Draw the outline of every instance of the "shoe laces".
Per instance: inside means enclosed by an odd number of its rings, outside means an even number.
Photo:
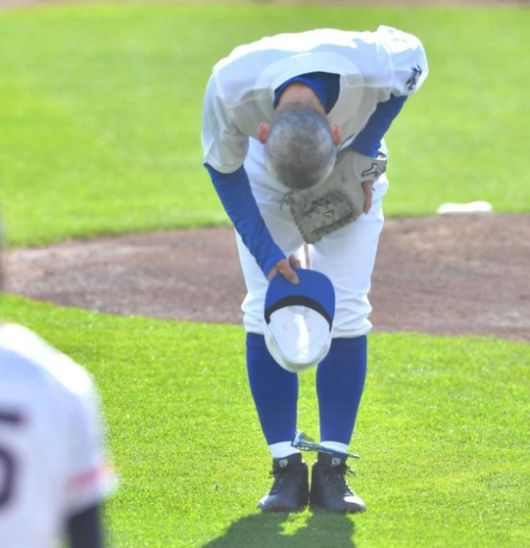
[[[275,471],[273,470],[269,472],[270,477],[274,478],[274,482],[269,493],[273,494],[277,491],[283,488],[284,484],[289,483],[291,478],[289,472],[292,474],[293,470],[289,470],[286,466],[286,468],[280,469]]]
[[[346,476],[355,477],[355,470],[351,469],[345,462],[341,464],[336,466],[331,467],[326,471],[327,479],[330,485],[340,490],[346,494],[354,494],[347,482]]]

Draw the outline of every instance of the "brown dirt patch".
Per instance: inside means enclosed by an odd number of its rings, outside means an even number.
[[[387,220],[381,240],[371,295],[374,310],[372,320],[377,331],[413,331],[443,334],[476,334],[530,341],[530,215],[482,214],[413,219]],[[85,241],[71,241],[44,248],[14,250],[7,254],[7,288],[9,292],[62,305],[81,307],[96,311],[197,321],[241,323],[240,303],[245,292],[231,228],[219,229],[204,229],[121,236]]]

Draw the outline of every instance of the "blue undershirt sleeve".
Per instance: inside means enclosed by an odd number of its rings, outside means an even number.
[[[243,166],[233,173],[225,174],[216,170],[206,162],[205,166],[209,173],[214,186],[227,214],[244,243],[256,260],[265,276],[281,260],[286,257],[273,240],[259,210],[251,190],[247,174]]]
[[[397,96],[391,95],[390,99],[384,102],[379,103],[365,126],[356,137],[351,145],[353,149],[361,154],[371,157],[376,157],[377,153],[380,148],[382,139],[389,128],[394,119],[400,111],[407,97],[408,96]]]

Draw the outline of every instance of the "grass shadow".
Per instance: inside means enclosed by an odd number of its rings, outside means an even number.
[[[204,548],[263,547],[291,547],[330,546],[334,548],[355,548],[353,538],[355,526],[352,517],[344,514],[317,513],[305,512],[293,514],[280,513],[276,514],[254,514],[243,517],[231,525],[223,535],[204,544]]]

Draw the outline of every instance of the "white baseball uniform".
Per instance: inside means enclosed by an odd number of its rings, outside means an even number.
[[[208,84],[204,105],[202,138],[205,163],[223,174],[233,173],[244,165],[258,208],[273,239],[286,255],[299,252],[303,242],[284,199],[287,188],[273,178],[265,164],[263,146],[257,141],[258,125],[263,121],[270,122],[274,111],[274,91],[291,78],[308,73],[331,73],[340,75],[340,89],[337,100],[327,115],[330,124],[338,124],[343,138],[339,148],[348,147],[365,126],[378,105],[393,96],[407,96],[415,92],[427,77],[428,67],[423,46],[416,37],[393,28],[382,26],[374,32],[354,32],[326,29],[267,37],[256,42],[238,47],[215,66]],[[356,221],[328,235],[310,247],[311,267],[327,275],[333,283],[336,293],[336,310],[332,337],[357,337],[365,334],[372,328],[368,318],[371,308],[367,297],[380,233],[383,225],[382,198],[388,187],[388,179],[383,175],[375,182],[372,208]],[[242,306],[246,331],[263,334],[263,302],[268,283],[254,257],[238,235],[238,248],[248,293]]]
[[[107,464],[103,436],[104,427],[96,388],[88,372],[48,344],[30,330],[15,324],[0,325],[0,548],[47,548],[53,546],[63,529],[67,517],[95,505],[114,488],[115,479]]]

